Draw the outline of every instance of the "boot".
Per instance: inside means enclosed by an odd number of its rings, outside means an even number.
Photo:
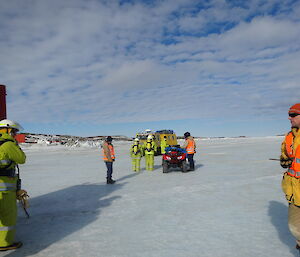
[[[0,251],[14,250],[15,249],[19,248],[23,245],[22,242],[16,242],[11,245],[4,247],[0,247]]]
[[[111,178],[107,178],[107,184],[114,184],[115,182],[116,181]]]
[[[193,164],[189,166],[191,167],[187,170],[190,171],[194,171],[195,169]]]

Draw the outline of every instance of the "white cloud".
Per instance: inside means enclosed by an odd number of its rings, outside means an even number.
[[[63,121],[126,122],[152,121],[171,119],[213,117],[221,112],[226,116],[249,114],[255,116],[260,105],[266,108],[277,104],[281,106],[287,104],[277,100],[284,96],[294,101],[285,89],[292,89],[296,92],[292,95],[300,97],[298,80],[300,25],[296,15],[299,10],[299,5],[295,3],[295,8],[289,9],[287,2],[277,1],[278,15],[273,15],[269,11],[275,2],[269,1],[262,5],[260,1],[248,1],[248,6],[229,6],[226,1],[209,1],[204,9],[198,8],[193,1],[159,1],[147,6],[141,2],[119,5],[117,1],[32,1],[28,2],[14,0],[0,3],[0,31],[4,38],[0,42],[0,53],[5,64],[0,71],[1,82],[8,86],[9,111],[16,119],[36,122]]]
[[[222,44],[228,48],[237,47],[242,50],[246,50],[261,49],[269,47],[275,47],[283,44],[288,47],[291,43],[291,40],[299,41],[299,29],[300,23],[295,23],[288,21],[277,20],[273,18],[267,17],[253,19],[249,24],[244,22],[227,33],[225,33],[224,38],[222,35]]]

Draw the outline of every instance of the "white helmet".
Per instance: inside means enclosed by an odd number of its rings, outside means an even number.
[[[134,140],[135,142],[139,142],[139,138],[135,138]]]
[[[15,129],[19,131],[23,130],[23,127],[18,123],[14,121],[6,119],[2,120],[0,122],[0,128],[10,128]]]
[[[150,139],[148,140],[153,139],[153,136],[152,135],[148,135],[147,139]]]

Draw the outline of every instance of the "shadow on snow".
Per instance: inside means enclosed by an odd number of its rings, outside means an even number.
[[[17,228],[17,239],[21,239],[24,244],[23,247],[13,252],[7,253],[6,257],[31,256],[36,254],[54,243],[64,239],[64,238],[90,224],[99,218],[102,209],[111,205],[114,200],[121,198],[121,196],[116,196],[108,197],[111,193],[123,187],[128,182],[119,182],[135,175],[136,174],[132,174],[119,179],[116,184],[112,185],[100,184],[87,184],[76,185],[30,199],[30,207],[29,211],[31,216],[30,219],[24,218],[25,214],[19,209],[19,214]]]
[[[277,230],[278,236],[281,242],[285,243],[289,248],[291,253],[295,256],[299,256],[298,252],[295,248],[296,243],[291,234],[288,228],[288,207],[282,203],[275,201],[270,201],[269,205],[268,214],[271,218],[271,222]]]

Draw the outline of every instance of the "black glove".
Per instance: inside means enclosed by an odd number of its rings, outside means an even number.
[[[291,165],[293,161],[291,158],[286,159],[286,158],[281,157],[280,160],[280,164],[282,168],[289,168]]]

